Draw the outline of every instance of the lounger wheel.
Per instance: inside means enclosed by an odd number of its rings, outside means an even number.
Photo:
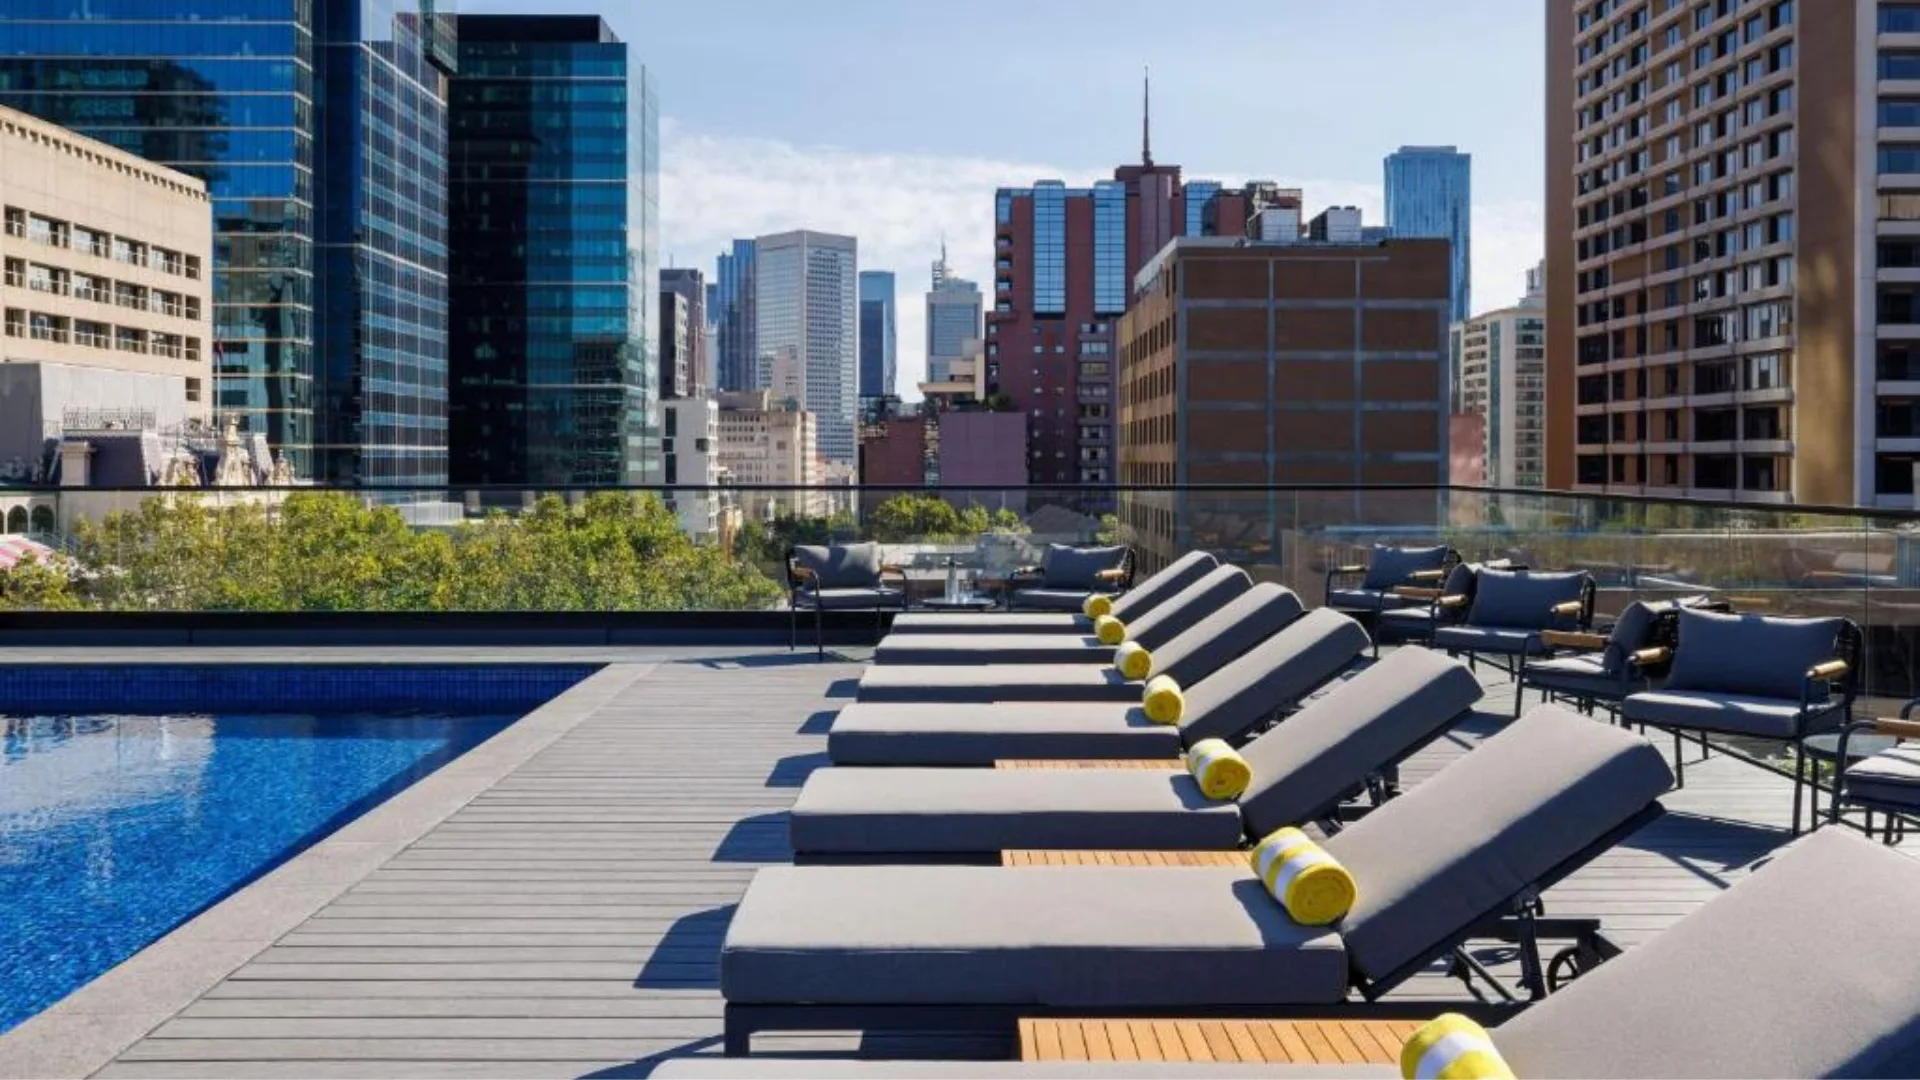
[[[1549,993],[1557,993],[1566,985],[1590,971],[1600,963],[1600,957],[1589,946],[1575,945],[1563,949],[1554,955],[1548,965],[1547,978]]]

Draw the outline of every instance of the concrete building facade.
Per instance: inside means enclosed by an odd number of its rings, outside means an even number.
[[[1480,416],[1480,460],[1484,462],[1484,484],[1500,487],[1539,488],[1545,485],[1545,307],[1540,285],[1544,272],[1536,269],[1528,274],[1529,291],[1517,306],[1483,314],[1467,322],[1454,324],[1451,334],[1455,412]]]
[[[1678,4],[1651,2],[1549,4],[1547,21],[1549,485],[1587,491],[1820,504],[1914,506],[1914,466],[1920,454],[1920,177],[1920,14],[1911,5],[1863,0]]]
[[[819,451],[816,418],[807,410],[784,408],[765,391],[726,391],[717,396],[720,463],[732,484],[743,486],[803,487],[816,488],[825,483],[826,471]],[[828,497],[820,492],[742,490],[738,499],[747,519],[763,521],[782,515],[817,515],[825,513]]]
[[[1451,277],[1449,244],[1439,239],[1392,240],[1382,244],[1271,243],[1223,238],[1183,238],[1170,244],[1138,274],[1134,305],[1120,323],[1120,482],[1125,485],[1252,484],[1441,484],[1447,479],[1449,396],[1447,337]],[[1123,496],[1120,516],[1158,564],[1215,537],[1196,531],[1207,495],[1147,493]],[[1263,504],[1244,518],[1279,528],[1279,514]]]
[[[11,109],[0,107],[0,267],[0,471],[32,464],[63,423],[84,413],[91,424],[120,413],[127,426],[158,429],[212,417],[212,211],[206,186],[195,178]]]
[[[857,468],[858,352],[857,239],[851,237],[799,229],[755,239],[755,346],[757,353],[755,388],[773,387],[776,399],[791,396],[815,418],[820,453],[828,462]]]

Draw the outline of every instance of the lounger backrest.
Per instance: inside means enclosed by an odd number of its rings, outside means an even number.
[[[1329,839],[1324,847],[1350,870],[1359,884],[1358,901],[1341,926],[1349,957],[1360,972],[1375,980],[1390,975],[1497,911],[1504,903],[1648,808],[1673,782],[1665,760],[1644,738],[1555,706],[1539,706],[1479,747]]]
[[[1302,825],[1337,802],[1371,773],[1394,763],[1453,724],[1483,696],[1482,686],[1465,664],[1429,650],[1409,645],[1392,653],[1252,741],[1240,751],[1252,767],[1253,783],[1239,802],[1248,834],[1256,839],[1284,826]]]
[[[1520,1076],[1739,1076],[1743,1077],[1920,1076],[1920,979],[1915,979],[1913,958],[1920,955],[1920,863],[1841,829],[1826,829],[1807,837],[1649,941],[1609,961],[1494,1031],[1502,1056]]]
[[[1221,565],[1210,571],[1173,596],[1127,626],[1129,640],[1138,642],[1150,650],[1158,649],[1253,587],[1252,580],[1245,571],[1231,565]]]
[[[1158,605],[1170,598],[1219,565],[1218,560],[1210,554],[1196,551],[1186,554],[1158,572],[1149,576],[1113,603],[1112,614],[1123,622],[1138,620]]]
[[[1356,620],[1324,607],[1308,613],[1185,691],[1186,718],[1181,725],[1182,739],[1189,744],[1208,738],[1235,739],[1296,701],[1353,662],[1370,646],[1369,638]]]
[[[1251,587],[1227,604],[1216,609],[1161,648],[1154,649],[1151,676],[1169,675],[1183,687],[1192,686],[1299,618],[1305,610],[1293,591],[1272,583],[1261,583]]]

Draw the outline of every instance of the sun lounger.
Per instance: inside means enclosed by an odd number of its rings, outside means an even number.
[[[856,702],[840,710],[829,733],[828,752],[835,765],[898,766],[989,766],[999,759],[1172,759],[1186,746],[1205,738],[1224,738],[1237,743],[1262,724],[1295,705],[1300,698],[1356,661],[1368,647],[1367,635],[1354,620],[1325,608],[1309,613],[1185,691],[1186,715],[1178,726],[1152,723],[1139,706],[1114,703],[873,704]]]
[[[1253,772],[1253,784],[1237,802],[1208,800],[1196,780],[1170,761],[1167,772],[1129,769],[1048,770],[936,768],[826,768],[811,773],[790,813],[790,836],[796,862],[994,861],[1003,849],[1233,850],[1282,826],[1303,824],[1331,816],[1350,793],[1453,726],[1482,697],[1482,686],[1463,664],[1418,647],[1406,647],[1385,658],[1329,695],[1281,722],[1241,749]]]
[[[1088,663],[1111,663],[1115,646],[1100,643],[1089,628],[1086,634],[980,633],[936,634],[922,633],[890,634],[877,645],[872,662],[877,665],[942,665]],[[1177,594],[1126,624],[1126,639],[1156,650],[1253,587],[1252,579],[1240,568],[1222,565],[1202,576]]]
[[[919,1029],[930,1022],[980,1031],[984,1022],[1011,1026],[1018,1017],[1099,1011],[1120,1015],[1189,1014],[1197,1008],[1248,1016],[1355,1008],[1354,994],[1369,1002],[1504,918],[1521,920],[1515,936],[1538,968],[1534,898],[1547,888],[1656,815],[1672,776],[1660,754],[1638,736],[1547,705],[1324,844],[1359,883],[1358,902],[1334,928],[1296,924],[1246,869],[1222,867],[771,867],[758,872],[738,905],[722,948],[720,982],[726,1005],[725,1052],[745,1054],[754,1031]]]
[[[1125,680],[1113,667],[1085,664],[1002,665],[887,665],[870,667],[861,679],[855,700],[865,702],[1096,701],[1134,703],[1141,701],[1142,683]],[[1154,652],[1151,675],[1169,674],[1184,687],[1194,684],[1303,614],[1298,597],[1281,586],[1263,583],[1244,592]]]
[[[1086,633],[1092,622],[1076,612],[1010,612],[955,614],[909,613],[895,617],[890,633],[954,634],[959,633]],[[1124,621],[1138,619],[1220,565],[1215,556],[1202,552],[1191,552],[1134,586],[1125,594],[1115,599],[1113,613]]]
[[[1490,1031],[1491,1042],[1515,1075],[1526,1077],[1906,1077],[1920,1075],[1920,982],[1911,971],[1911,958],[1920,953],[1920,925],[1909,914],[1920,898],[1920,862],[1839,829],[1826,829],[1783,849],[1769,863],[1645,943],[1599,966]],[[1394,1066],[1219,1065],[1202,1063],[1026,1062],[730,1061],[710,1058],[667,1061],[653,1075],[665,1077],[928,1077],[1261,1076],[1282,1080],[1334,1077],[1399,1077]],[[1835,886],[1877,902],[1851,906],[1842,918],[1831,917]]]

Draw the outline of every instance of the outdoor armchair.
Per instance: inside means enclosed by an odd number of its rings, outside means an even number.
[[[789,593],[790,649],[797,647],[798,612],[811,609],[815,616],[816,646],[819,656],[824,659],[824,611],[874,610],[877,640],[883,625],[882,612],[905,610],[908,593],[907,577],[901,567],[882,564],[880,544],[870,542],[839,545],[801,545],[789,549],[785,558],[785,582]],[[897,586],[886,585],[888,575],[897,579]]]
[[[1548,649],[1541,636],[1547,631],[1581,631],[1591,624],[1595,592],[1594,580],[1583,571],[1551,572],[1490,569],[1480,571],[1464,618],[1434,628],[1433,646],[1468,657],[1470,664],[1488,656],[1513,673],[1524,656],[1544,654]]]
[[[1333,566],[1327,568],[1324,589],[1324,605],[1349,612],[1376,613],[1387,608],[1404,607],[1417,602],[1395,591],[1402,586],[1438,587],[1442,584],[1450,567],[1459,561],[1458,553],[1446,545],[1427,547],[1399,547],[1375,544],[1368,562]]]
[[[1084,548],[1049,543],[1039,566],[1020,567],[1008,579],[1006,604],[1010,612],[1021,609],[1078,612],[1091,594],[1100,593],[1117,596],[1124,593],[1132,583],[1135,562],[1132,550],[1127,544]]]

